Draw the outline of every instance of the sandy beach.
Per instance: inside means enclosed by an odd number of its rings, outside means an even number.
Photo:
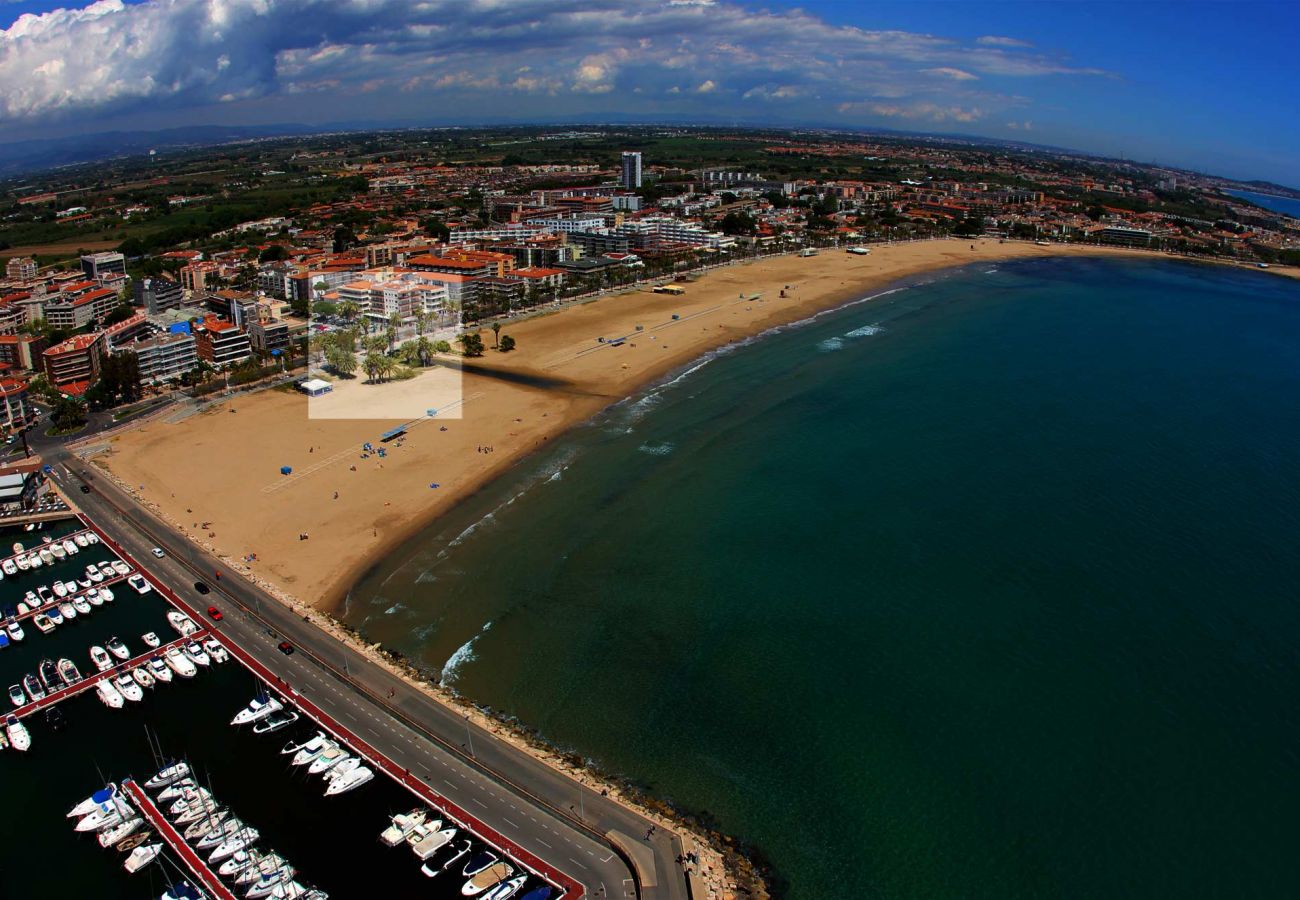
[[[952,240],[877,247],[866,257],[828,250],[813,258],[787,256],[713,270],[688,285],[686,295],[674,297],[636,290],[505,325],[502,331],[516,338],[518,349],[508,354],[489,349],[484,358],[464,361],[460,405],[447,400],[454,377],[443,368],[407,382],[376,385],[349,383],[327,407],[333,416],[356,411],[367,419],[309,417],[306,397],[286,391],[268,391],[220,404],[180,421],[157,420],[114,438],[109,449],[94,460],[167,519],[241,569],[318,609],[331,610],[369,563],[557,434],[712,349],[862,296],[895,280],[921,272],[978,262],[1062,255],[1153,256],[1147,252],[1021,243]],[[386,456],[362,455],[361,446],[402,423],[410,423],[406,438],[385,446]],[[439,406],[441,415],[412,420],[405,410]],[[597,342],[598,337],[627,339],[619,346]],[[482,333],[490,349],[494,340],[490,328]]]

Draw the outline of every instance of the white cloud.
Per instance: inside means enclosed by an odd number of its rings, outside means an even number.
[[[1029,42],[1010,37],[1004,36],[996,36],[988,35],[979,37],[976,42],[981,45],[1014,48],[1028,48],[1034,46]]]
[[[921,70],[925,73],[958,81],[966,81],[977,80],[978,76],[966,71],[952,67],[935,67]]]

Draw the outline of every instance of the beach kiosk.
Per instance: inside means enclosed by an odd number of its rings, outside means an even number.
[[[321,379],[309,379],[298,384],[299,389],[305,393],[310,397],[317,397],[332,391],[332,385],[328,382]]]

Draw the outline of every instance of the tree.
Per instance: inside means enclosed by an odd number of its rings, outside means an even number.
[[[323,317],[328,317],[338,314],[338,306],[331,302],[322,300],[314,303],[311,307],[313,314]]]
[[[515,349],[516,345],[515,339],[509,335],[505,335],[500,338],[499,345],[499,349],[503,352],[509,352]]]
[[[755,233],[757,227],[754,218],[746,212],[733,211],[726,214],[721,221],[720,226],[723,233],[729,235],[749,235]]]
[[[275,244],[264,248],[258,256],[258,261],[262,263],[277,261],[281,261],[287,258],[288,254],[287,250],[283,245]]]
[[[354,231],[346,225],[340,225],[334,230],[333,241],[333,249],[335,253],[339,253],[353,246],[358,242]]]
[[[433,348],[432,344],[426,335],[421,334],[415,342],[416,356],[419,366],[427,366],[431,363]]]
[[[449,342],[445,340],[439,340],[434,343],[433,348],[435,352],[442,353],[449,353],[451,350],[451,346]]]
[[[499,349],[500,341],[500,334],[502,326],[500,322],[493,322],[492,326],[491,326],[494,333],[494,343]]]
[[[333,346],[326,350],[326,358],[328,366],[339,374],[346,377],[354,374],[357,368],[357,360],[354,352],[339,346]]]
[[[338,304],[337,309],[337,313],[345,319],[350,322],[354,321],[358,315],[360,310],[358,304],[350,300],[346,300]]]
[[[372,351],[368,353],[364,361],[363,366],[370,381],[375,382],[383,371],[388,358],[381,353]]]
[[[462,344],[463,352],[466,357],[478,357],[483,355],[484,351],[484,346],[482,338],[478,333],[472,333],[468,332],[461,335],[457,340]]]
[[[58,400],[53,409],[51,418],[56,429],[62,432],[70,431],[86,423],[86,406],[83,401],[75,397],[63,396]]]
[[[398,313],[394,313],[389,316],[386,332],[388,347],[390,351],[395,346],[397,337],[401,324],[401,317]]]

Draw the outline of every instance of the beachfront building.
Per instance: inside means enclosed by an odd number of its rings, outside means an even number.
[[[393,273],[387,270],[378,270],[369,277],[350,282],[338,288],[339,302],[353,302],[366,317],[382,327],[395,315],[407,326],[421,315],[429,317],[438,324],[449,324],[454,318],[449,289],[444,279],[458,279],[462,277],[429,272],[415,272]]]
[[[24,282],[33,280],[37,277],[38,268],[34,259],[30,257],[13,257],[6,262],[6,277],[11,280]]]
[[[194,335],[198,357],[216,368],[223,368],[235,365],[249,358],[252,352],[252,347],[248,335],[232,322],[209,315],[196,328]]]
[[[103,358],[107,351],[107,341],[102,331],[91,334],[76,335],[44,351],[42,355],[43,368],[48,381],[56,388],[66,393],[80,394],[99,377]]]
[[[84,255],[80,258],[82,271],[86,279],[102,282],[107,281],[119,281],[126,276],[126,266],[124,254],[117,252],[101,252]]]
[[[169,332],[126,345],[121,350],[135,354],[142,383],[157,383],[178,377],[194,369],[198,364],[197,343],[194,335],[186,332]]]
[[[290,350],[290,332],[289,323],[281,319],[270,318],[266,319],[257,319],[249,322],[247,331],[251,345],[258,353],[266,355],[273,355],[277,352],[287,355]]]
[[[1104,242],[1123,246],[1142,247],[1150,247],[1153,232],[1147,230],[1117,225],[1109,225],[1095,232],[1095,236]]]

